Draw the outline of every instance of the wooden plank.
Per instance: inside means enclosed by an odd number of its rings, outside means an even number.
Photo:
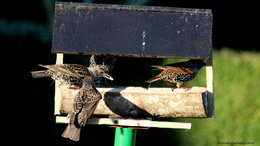
[[[61,102],[61,92],[62,92],[60,88],[59,87],[60,83],[61,84],[59,81],[55,81],[55,106],[54,113],[55,115],[60,114]],[[57,53],[56,56],[56,64],[63,64],[63,56],[64,58],[63,54],[59,53]]]
[[[63,53],[57,53],[56,56],[56,64],[63,64],[63,60],[64,56]]]
[[[208,91],[213,93],[213,59],[211,58],[207,60],[206,61],[206,86]]]
[[[99,115],[103,115],[115,117],[131,117],[135,118],[158,117],[190,117],[203,118],[207,117],[208,110],[205,105],[207,105],[207,97],[206,88],[198,87],[194,87],[190,90],[186,91],[182,89],[177,89],[173,91],[171,88],[149,88],[149,91],[145,88],[139,87],[122,87],[120,88],[97,88],[103,97],[94,113],[94,114]],[[67,88],[66,86],[60,85],[61,96],[60,111],[58,111],[62,114],[70,113],[72,108],[73,97],[78,93],[78,90],[72,90]]]
[[[52,50],[53,52],[90,54],[111,54],[121,56],[152,57],[167,57],[190,58],[211,58],[212,44],[211,40],[212,32],[212,15],[211,10],[201,9],[192,9],[168,7],[134,6],[107,5],[79,3],[56,3]]]
[[[94,125],[115,125],[122,126],[141,127],[148,127],[161,128],[165,128],[182,129],[191,129],[191,123],[172,122],[156,121],[146,120],[128,119],[109,118],[92,118],[88,120],[87,124]],[[56,123],[62,123],[66,124],[70,121],[69,120],[67,117],[61,116],[56,116]]]
[[[210,59],[208,61],[207,59],[206,74],[206,86],[207,90],[208,102],[207,101],[208,105],[207,104],[208,108],[209,109],[207,115],[208,113],[209,117],[213,117],[214,115],[214,92],[213,85],[214,85],[213,78],[213,63],[212,61],[214,60]]]

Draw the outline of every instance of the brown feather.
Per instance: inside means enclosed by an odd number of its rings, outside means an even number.
[[[71,140],[75,141],[79,141],[80,137],[80,134],[81,128],[79,128],[74,125],[72,125],[68,124],[67,128],[65,130],[62,135],[64,138],[69,138]]]
[[[162,79],[158,76],[156,76],[154,77],[149,79],[144,82],[151,83]]]
[[[37,78],[50,77],[51,75],[46,73],[47,70],[42,70],[44,71],[32,71],[31,73],[33,78]]]
[[[81,65],[75,64],[57,64],[53,65],[38,65],[48,69],[56,72],[63,73],[63,74],[75,77],[83,77],[86,75],[83,75],[79,72],[83,70],[85,70],[88,74],[88,70],[87,67]]]
[[[186,74],[192,73],[194,71],[192,69],[184,68],[185,67],[180,67],[166,66],[161,66],[153,65],[155,66],[151,66],[156,70],[166,70],[172,72]]]
[[[70,113],[70,121],[67,127],[62,135],[63,137],[68,138],[72,140],[77,141],[80,139],[80,131],[81,127],[85,126],[86,123],[89,117],[92,115],[96,108],[98,104],[98,103],[102,97],[102,95],[97,91],[93,82],[93,78],[90,76],[83,78],[83,83],[82,87],[78,93],[74,98],[73,105],[73,111],[74,112]]]

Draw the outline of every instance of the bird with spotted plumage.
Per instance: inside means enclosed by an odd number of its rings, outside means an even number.
[[[38,78],[49,77],[57,81],[59,81],[63,84],[67,85],[69,89],[77,89],[81,88],[82,84],[82,81],[85,76],[90,76],[90,75],[96,79],[94,80],[100,84],[101,81],[107,81],[103,79],[107,79],[112,80],[114,79],[108,74],[112,73],[112,69],[114,65],[115,61],[115,57],[109,56],[100,56],[92,55],[89,62],[90,63],[89,67],[77,64],[65,64],[45,65],[38,65],[43,67],[48,69],[49,70],[36,71],[32,71],[31,73],[34,78]]]
[[[92,115],[96,108],[102,96],[96,88],[95,84],[95,80],[99,80],[101,78],[106,78],[110,80],[114,80],[108,73],[109,69],[109,65],[100,64],[96,64],[92,58],[92,64],[88,67],[82,65],[76,64],[65,64],[43,65],[39,65],[47,69],[43,71],[32,72],[32,76],[36,78],[46,77],[50,77],[54,80],[66,85],[71,89],[79,89],[77,94],[73,98],[73,104],[71,105],[72,109],[68,116],[69,118],[69,123],[62,135],[64,137],[74,141],[79,141],[81,128],[86,125],[88,118]]]
[[[151,66],[156,70],[162,71],[159,74],[150,79],[145,81],[145,82],[149,83],[149,88],[151,84],[151,83],[161,80],[168,82],[173,83],[173,89],[178,88],[180,88],[182,85],[183,84],[195,78],[200,69],[206,65],[206,63],[202,60],[198,60],[192,59],[185,62],[179,62],[162,66],[156,65]]]
[[[82,81],[82,86],[79,91],[77,95],[74,98],[72,111],[69,115],[69,123],[62,135],[64,138],[68,138],[71,140],[75,141],[79,141],[81,128],[85,126],[87,121],[89,118],[93,113],[102,97],[102,96],[98,91],[95,86],[94,82],[94,78],[91,76],[86,76]]]
[[[52,79],[60,81],[61,83],[66,85],[71,89],[77,89],[81,88],[83,78],[87,76],[91,76],[95,79],[106,78],[110,80],[114,80],[113,79],[107,72],[109,67],[106,65],[99,65],[91,67],[87,67],[82,65],[76,64],[56,64],[54,65],[39,65],[41,66],[48,69],[49,70],[44,71],[45,74],[49,75]]]

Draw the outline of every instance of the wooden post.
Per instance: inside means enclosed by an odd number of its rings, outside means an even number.
[[[214,115],[214,97],[213,84],[214,86],[213,81],[213,62],[212,58],[209,59],[205,62],[207,63],[206,70],[206,82],[207,94],[208,106],[207,104],[209,111],[208,109],[208,113],[206,113],[210,116],[208,117],[213,117]]]
[[[61,83],[59,81],[55,81],[55,104],[54,115],[58,115],[60,114],[61,102],[61,92],[62,92],[60,87],[59,87]],[[63,64],[63,54],[61,53],[57,53],[56,56],[56,64]]]

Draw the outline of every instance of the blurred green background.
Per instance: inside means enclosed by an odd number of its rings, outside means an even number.
[[[167,145],[186,146],[195,145],[199,146],[206,145],[217,145],[223,142],[254,142],[248,145],[259,145],[260,142],[258,134],[260,130],[260,101],[259,97],[260,91],[260,55],[256,32],[259,26],[258,22],[254,19],[257,13],[252,2],[245,3],[239,2],[229,4],[219,1],[210,1],[172,0],[159,1],[153,0],[87,0],[83,2],[119,4],[146,5],[179,7],[202,8],[212,9],[214,14],[213,37],[213,44],[214,50],[213,54],[214,74],[215,110],[215,117],[207,119],[166,119],[171,121],[192,122],[192,130],[155,129],[154,127],[148,130],[138,130],[136,146],[149,145]],[[37,64],[53,64],[55,61],[55,57],[51,52],[52,27],[54,7],[54,0],[29,0],[27,1],[8,1],[1,3],[0,24],[0,37],[3,54],[7,54],[11,56],[5,60],[3,64],[8,73],[15,82],[7,82],[18,87],[11,91],[10,97],[15,98],[6,98],[8,103],[12,103],[14,112],[8,111],[8,113],[16,113],[15,119],[6,118],[7,126],[14,128],[6,133],[10,139],[9,141],[18,142],[23,142],[28,145],[113,145],[114,139],[114,128],[109,128],[106,126],[88,126],[82,133],[82,140],[77,143],[64,139],[60,136],[66,125],[62,124],[55,124],[53,113],[54,102],[53,98],[54,92],[53,84],[51,79],[33,79],[30,75],[30,71],[35,70],[40,70]],[[142,82],[158,72],[151,72],[149,65],[140,63],[140,61],[150,64],[164,64],[176,62],[180,60],[171,59],[155,60],[156,59],[119,58],[119,63],[114,75],[120,79],[114,84],[148,86]],[[185,86],[205,86],[205,69],[204,67],[193,81],[188,82]],[[68,62],[88,64],[86,58],[82,56],[67,56]],[[130,82],[123,81],[124,76],[127,72],[131,72]],[[164,83],[160,82],[152,85],[155,86],[168,86]],[[137,71],[130,71],[135,68]],[[224,144],[227,145],[237,145],[235,144]],[[5,63],[10,61],[10,65]]]

